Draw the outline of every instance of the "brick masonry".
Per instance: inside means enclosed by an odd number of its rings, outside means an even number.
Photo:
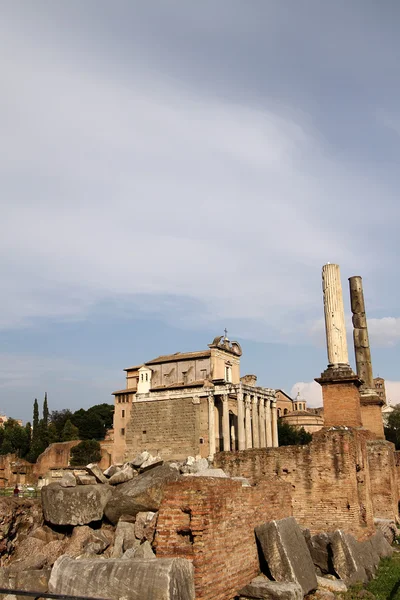
[[[291,495],[291,484],[274,479],[270,480],[265,478],[253,487],[242,487],[241,483],[230,479],[198,477],[186,477],[167,486],[159,513],[155,540],[157,557],[183,557],[192,560],[195,568],[196,600],[229,600],[235,596],[240,589],[259,573],[259,562],[254,530],[256,526],[270,520],[283,518],[292,515]]]
[[[199,415],[200,403],[192,398],[176,398],[173,402],[165,400],[132,403],[130,418],[126,431],[127,453],[127,460],[131,459],[139,452],[147,450],[153,454],[159,454],[164,458],[183,459],[190,455],[198,455],[200,445],[200,420]]]
[[[360,427],[362,423],[361,418],[360,397],[358,387],[352,382],[346,382],[342,381],[334,382],[328,382],[324,383],[322,377],[319,381],[322,386],[324,413],[324,423],[326,427],[335,426]]]
[[[378,404],[361,404],[361,412],[362,424],[364,428],[372,432],[380,439],[384,439],[384,432],[382,414],[381,406]]]
[[[292,484],[293,506],[293,514],[301,525],[310,529],[312,533],[335,530],[341,528],[362,540],[373,532],[373,511],[370,476],[367,451],[368,433],[343,428],[332,430],[324,429],[314,434],[312,442],[306,446],[288,446],[279,448],[259,449],[217,454],[214,463],[233,476],[245,476],[253,483],[260,481],[265,477],[274,476],[278,481],[283,480]]]
[[[394,519],[398,514],[398,500],[399,496],[398,485],[398,475],[396,466],[394,446],[393,444],[384,440],[372,440],[367,443],[368,457],[371,485],[374,517],[389,519]]]

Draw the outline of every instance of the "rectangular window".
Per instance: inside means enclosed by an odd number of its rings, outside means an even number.
[[[125,411],[123,408],[122,413],[122,418],[126,417],[125,416]]]
[[[121,435],[124,436],[125,434],[125,428],[121,428],[120,432],[121,430]]]

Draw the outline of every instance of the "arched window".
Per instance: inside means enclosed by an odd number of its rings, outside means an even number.
[[[280,417],[281,417],[281,410],[279,407],[277,410],[277,416]]]
[[[288,409],[285,408],[284,411],[284,415],[288,414]]]

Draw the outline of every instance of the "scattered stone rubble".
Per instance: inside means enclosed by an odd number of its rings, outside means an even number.
[[[0,500],[0,587],[53,592],[58,594],[131,599],[138,598],[139,589],[141,600],[195,600],[194,571],[191,561],[183,558],[157,558],[153,548],[159,510],[166,485],[183,477],[227,477],[223,470],[210,468],[207,459],[189,457],[182,463],[166,463],[144,451],[132,461],[123,465],[112,465],[103,473],[96,463],[88,465],[85,470],[68,471],[59,482],[42,487],[42,506],[30,500],[8,498]],[[240,600],[264,599],[275,600],[301,600],[304,596],[318,600],[330,600],[354,583],[368,581],[375,573],[381,558],[392,555],[391,545],[395,534],[395,523],[380,519],[374,536],[361,543],[341,530],[313,535],[300,528],[293,516],[260,525],[255,530],[255,542],[258,546],[260,558],[260,574],[238,592]],[[251,484],[244,478],[237,478],[245,488]]]

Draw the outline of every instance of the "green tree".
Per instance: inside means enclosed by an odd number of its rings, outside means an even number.
[[[311,434],[305,431],[303,427],[299,429],[294,427],[287,423],[278,420],[278,432],[279,446],[296,445],[305,445],[311,442],[312,438]]]
[[[71,418],[71,422],[79,429],[79,438],[83,440],[88,440],[95,439],[99,440],[104,439],[106,429],[103,421],[97,412],[90,409],[88,410],[80,409],[74,413]]]
[[[30,448],[27,456],[26,457],[28,461],[34,463],[39,455],[42,451],[41,434],[41,424],[39,420],[39,408],[37,399],[35,399],[33,409],[33,425],[31,441]]]
[[[0,449],[0,454],[16,453],[20,457],[26,456],[29,450],[30,442],[29,435],[25,427],[21,426],[15,419],[9,419],[4,423],[3,430],[2,443]]]
[[[43,450],[49,445],[49,433],[48,429],[49,425],[49,414],[47,396],[47,391],[45,394],[43,405],[43,410],[42,414],[43,414],[41,426],[41,439]]]
[[[387,425],[384,429],[385,436],[387,440],[395,444],[396,450],[400,450],[400,405],[396,405],[393,410],[389,415],[387,421]]]
[[[71,455],[70,462],[71,466],[83,466],[93,462],[99,462],[101,459],[101,454],[100,445],[98,441],[94,440],[83,440],[78,444],[71,449]]]
[[[71,419],[73,413],[68,409],[64,409],[59,411],[56,410],[51,412],[50,417],[50,422],[52,426],[52,430],[56,432],[57,439],[53,441],[61,441],[62,435],[63,430],[66,422]]]
[[[63,429],[62,436],[62,442],[67,441],[78,440],[79,438],[79,430],[76,426],[72,424],[71,420],[67,420]]]

